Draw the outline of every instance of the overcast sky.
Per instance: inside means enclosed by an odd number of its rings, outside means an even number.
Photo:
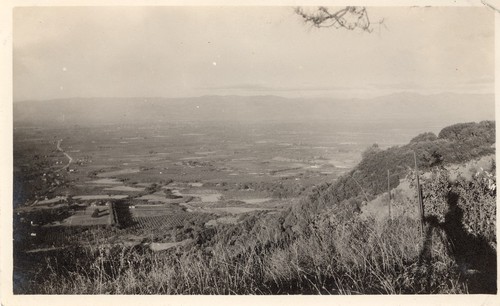
[[[385,27],[375,27],[373,34],[332,29],[315,29],[303,24],[291,7],[133,7],[53,8],[16,8],[14,12],[14,100],[63,98],[70,97],[177,97],[219,94],[230,95],[277,95],[289,97],[370,97],[405,91],[427,94],[445,92],[470,93],[492,93],[494,84],[494,14],[487,8],[368,8],[371,20],[385,19]]]

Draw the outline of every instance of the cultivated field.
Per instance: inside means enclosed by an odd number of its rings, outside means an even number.
[[[19,220],[19,241],[29,240],[33,248],[53,243],[41,239],[37,232],[44,228],[56,231],[58,227],[76,227],[111,226],[118,222],[111,205],[120,199],[126,203],[128,224],[119,226],[141,232],[136,241],[158,235],[155,231],[159,228],[173,229],[190,227],[193,219],[205,227],[238,222],[239,216],[255,212],[272,213],[289,207],[313,186],[323,182],[333,181],[356,164],[361,156],[361,150],[376,140],[382,145],[387,146],[406,141],[414,131],[410,129],[399,134],[399,138],[387,137],[387,129],[381,128],[375,132],[370,127],[358,131],[350,127],[332,132],[335,127],[324,124],[312,127],[302,123],[260,124],[184,123],[142,125],[66,126],[60,127],[16,126],[14,130],[14,168],[15,194],[14,203],[21,221],[32,221],[37,227],[23,227]],[[166,235],[164,243],[171,242],[171,235]],[[42,214],[51,217],[39,219]]]

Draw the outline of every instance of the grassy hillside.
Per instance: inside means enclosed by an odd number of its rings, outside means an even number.
[[[486,173],[495,173],[491,170],[495,163],[495,154],[490,154],[477,159],[473,159],[466,163],[443,165],[428,172],[421,176],[420,181],[423,189],[424,195],[428,193],[429,187],[432,186],[435,176],[439,173],[446,174],[446,180],[454,183],[457,179],[462,181],[471,183],[479,176],[487,176]],[[419,214],[414,185],[414,173],[412,170],[407,177],[402,179],[397,187],[391,189],[391,212],[393,216],[401,214],[405,214],[414,218],[418,218]],[[373,217],[378,220],[389,218],[389,197],[386,190],[384,193],[380,194],[361,207],[361,213],[367,216]],[[400,204],[411,202],[416,204],[412,207],[406,207]]]
[[[495,133],[495,121],[483,121],[479,123],[466,123],[453,125],[445,128],[437,136],[431,133],[425,133],[417,136],[411,140],[409,144],[402,146],[397,146],[382,150],[376,144],[366,150],[360,163],[353,169],[328,188],[327,194],[332,196],[337,204],[348,199],[357,199],[359,204],[363,201],[383,192],[387,191],[387,170],[390,174],[390,188],[397,187],[399,180],[407,175],[407,170],[415,167],[415,156],[417,161],[417,165],[420,170],[427,171],[433,167],[451,164],[463,163],[482,156],[494,153]]]
[[[238,224],[223,224],[211,229],[200,230],[190,244],[160,253],[154,253],[139,247],[92,245],[85,247],[77,243],[64,251],[44,258],[37,276],[33,276],[32,285],[18,290],[25,292],[45,293],[180,294],[362,294],[441,293],[496,293],[496,173],[494,163],[487,169],[478,169],[471,178],[455,177],[450,180],[450,172],[443,165],[458,165],[494,152],[495,122],[481,122],[454,125],[443,129],[439,135],[427,134],[418,135],[408,145],[382,150],[375,145],[367,150],[358,166],[334,183],[319,186],[296,205],[279,214],[253,213],[240,217]],[[424,184],[425,224],[422,232],[419,220],[410,214],[398,214],[393,220],[368,218],[359,213],[364,201],[371,200],[387,190],[387,169],[396,174],[390,181],[391,189],[399,184],[399,178],[407,177],[408,187],[415,194],[414,174],[409,167],[414,167],[413,152],[415,152]],[[415,198],[394,197],[395,205],[408,208],[415,207]],[[105,236],[104,230],[97,230],[87,235],[99,240]],[[27,262],[41,262],[35,253],[23,258]]]

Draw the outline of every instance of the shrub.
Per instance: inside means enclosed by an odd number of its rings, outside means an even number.
[[[441,139],[446,139],[452,141],[466,141],[473,140],[482,143],[487,143],[491,144],[495,142],[495,121],[483,121],[479,123],[469,122],[471,123],[461,123],[449,126],[442,129],[438,136]]]
[[[468,232],[476,237],[482,237],[491,243],[496,243],[496,177],[490,173],[484,170],[476,173],[470,182],[463,179],[458,180],[455,188],[459,198],[458,205],[463,211],[463,226]]]
[[[410,142],[411,143],[424,142],[433,141],[437,140],[437,136],[434,133],[430,132],[426,132],[421,134],[420,134],[412,139]]]

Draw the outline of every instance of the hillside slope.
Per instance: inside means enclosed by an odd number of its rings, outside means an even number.
[[[380,149],[376,144],[366,150],[360,163],[348,173],[339,179],[332,187],[331,193],[335,194],[338,202],[350,198],[364,196],[362,197],[377,195],[387,190],[387,171],[391,174],[389,184],[391,188],[397,186],[400,179],[406,176],[407,170],[414,167],[416,162],[420,170],[426,170],[436,166],[463,163],[485,155],[493,154],[495,150],[494,146],[495,140],[495,121],[483,121],[479,123],[464,123],[452,125],[442,129],[438,136],[431,133],[425,133],[417,136],[406,145],[392,147],[385,150]]]
[[[404,177],[396,188],[391,189],[391,195],[392,199],[391,212],[393,218],[401,215],[405,215],[415,219],[419,219],[416,189],[412,185],[412,180]],[[491,154],[460,164],[450,164],[443,167],[449,174],[450,181],[455,181],[461,177],[468,182],[472,182],[474,177],[480,175],[485,171],[490,173],[494,173],[495,159],[495,154]],[[389,200],[388,193],[386,192],[379,195],[361,207],[361,215],[366,218],[372,217],[379,221],[389,218]],[[422,174],[422,187],[425,192],[426,189],[426,182],[432,178],[432,172],[426,172]],[[402,203],[411,204],[415,204],[410,206],[407,205],[403,206]]]
[[[326,209],[334,209],[335,214],[348,218],[359,211],[361,207],[387,191],[388,186],[387,171],[390,175],[389,185],[391,189],[397,187],[404,178],[406,178],[415,165],[415,157],[420,171],[427,172],[436,167],[448,167],[453,168],[455,164],[463,164],[485,156],[495,154],[495,121],[483,121],[478,123],[473,122],[456,124],[443,128],[438,137],[432,133],[424,133],[413,138],[407,145],[390,147],[384,150],[375,145],[369,148],[363,153],[361,161],[350,171],[341,176],[333,183],[326,183],[317,187],[305,198],[299,204],[292,207],[285,217],[284,226],[291,235],[303,232],[311,221],[314,215]]]

